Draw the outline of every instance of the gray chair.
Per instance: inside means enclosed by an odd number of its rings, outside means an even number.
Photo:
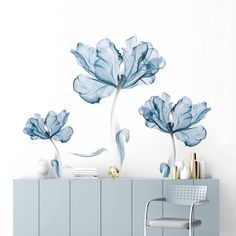
[[[200,219],[193,219],[193,210],[196,205],[202,204],[208,202],[207,197],[207,186],[182,185],[171,185],[167,190],[164,198],[158,198],[152,199],[148,201],[145,208],[144,225],[144,236],[148,235],[147,234],[147,228],[155,227],[160,228],[184,229],[189,229],[189,236],[192,236],[192,228],[196,227],[202,224]],[[190,206],[189,214],[189,218],[174,218],[168,217],[148,220],[148,212],[150,205],[152,201],[162,201],[181,206]]]

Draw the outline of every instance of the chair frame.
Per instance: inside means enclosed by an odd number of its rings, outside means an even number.
[[[182,204],[184,203],[179,204],[174,201],[171,200],[173,199],[163,198],[153,198],[148,201],[145,207],[144,218],[144,236],[147,236],[147,228],[149,228],[152,226],[148,225],[148,212],[150,204],[155,201],[168,202],[168,203],[180,206],[190,206],[189,215],[189,229],[188,227],[189,232],[189,236],[192,236],[192,229],[193,211],[195,206],[200,205],[206,203],[210,202],[209,201],[207,198],[199,200],[194,200],[190,203]],[[173,186],[177,187],[178,186],[183,186],[183,185],[173,185],[172,187],[173,189]],[[184,185],[186,186],[195,186],[193,185]],[[199,186],[202,187],[207,187],[205,186]]]

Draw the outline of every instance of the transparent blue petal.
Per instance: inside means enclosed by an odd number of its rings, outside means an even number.
[[[185,145],[191,147],[196,145],[200,143],[206,137],[207,133],[206,129],[202,126],[196,126],[192,128],[191,128],[181,131],[175,132],[174,134],[178,140],[179,140],[185,143]]]
[[[61,129],[66,123],[68,119],[68,117],[70,113],[68,112],[65,111],[67,110],[64,110],[58,114],[57,115],[57,120],[60,124]]]
[[[95,75],[97,79],[110,84],[114,86],[118,86],[118,78],[120,69],[120,65],[123,60],[121,55],[112,42],[108,39],[104,39],[100,41],[99,41],[96,48],[97,58],[96,62],[94,63],[95,71]]]
[[[157,96],[153,98],[154,109],[158,111],[159,112],[155,114],[158,114],[159,119],[162,123],[163,128],[169,130],[170,116],[169,118],[171,111],[172,107],[172,103],[170,101],[170,96],[168,94],[164,93],[163,93],[161,98]]]
[[[132,54],[133,48],[137,46],[138,42],[137,44],[137,37],[135,36],[131,37],[130,38],[126,40],[126,48],[122,50],[125,50],[128,55],[131,54]]]
[[[55,112],[51,111],[49,111],[46,117],[45,122],[45,126],[46,126],[50,136],[54,135],[56,133],[60,130],[61,127],[59,122],[57,120],[57,114]]]
[[[191,100],[187,97],[182,97],[178,102],[172,109],[173,123],[173,131],[176,131],[188,128],[191,126],[192,122],[192,116],[191,112],[192,104]]]
[[[35,140],[39,138],[44,139],[48,139],[49,137],[49,136],[46,131],[44,125],[44,123],[42,119],[39,115],[36,115],[35,117],[28,119],[28,120],[23,131],[23,132],[27,134],[32,138],[30,139]]]
[[[207,107],[207,103],[205,102],[201,102],[203,103],[197,104],[192,105],[191,116],[192,114],[192,122],[191,120],[192,125],[196,124],[197,123],[203,119],[207,113],[207,112],[211,110],[212,109]]]
[[[158,129],[163,132],[167,133],[169,132],[168,125],[165,125],[160,119],[158,111],[149,109],[146,107],[147,103],[146,101],[145,106],[144,106],[139,109],[139,113],[142,114],[143,112],[143,117],[145,118],[145,122],[146,126],[150,128],[154,128]]]
[[[144,42],[140,42],[138,45],[137,42],[136,36],[126,40],[126,47],[123,51],[124,67],[124,79],[123,88],[131,88],[137,85],[146,84],[150,84],[154,82],[156,73],[165,66],[165,60],[161,57],[159,57],[158,51],[152,47],[151,43]]]
[[[80,74],[74,81],[73,85],[74,89],[78,94],[79,92],[80,97],[86,101],[92,104],[97,103],[103,98],[110,96],[114,91],[115,89],[115,87],[110,85],[110,84],[105,82],[105,81],[102,82],[99,80],[91,78],[85,75]]]
[[[135,85],[138,81],[140,77],[141,79],[143,74],[144,73],[146,72],[140,70],[143,68],[139,68],[140,64],[144,59],[147,53],[148,49],[148,45],[145,43],[141,43],[132,48],[132,50],[131,52],[129,47],[130,54],[125,48],[123,51],[124,64],[124,68],[125,84],[122,86],[125,87],[125,88],[135,86]]]
[[[35,114],[34,118],[31,118],[30,121],[31,125],[35,128],[35,132],[36,131],[43,136],[47,136],[46,131],[43,120],[39,114]]]
[[[71,153],[69,154],[75,155],[81,157],[95,157],[108,150],[104,148],[101,148],[91,153],[85,153],[87,154],[82,153],[84,154],[80,153]]]
[[[95,71],[95,69],[94,64],[97,58],[96,53],[96,52],[95,48],[87,46],[86,46],[82,43],[78,43],[77,46],[76,50],[71,50],[72,53],[76,58],[79,64],[80,65],[89,73],[93,75],[94,75]]]
[[[122,164],[125,156],[125,152],[124,141],[127,143],[128,142],[130,137],[129,132],[129,130],[127,129],[121,129],[123,130],[119,130],[116,134],[116,141],[118,148],[119,153],[121,162],[121,166]]]
[[[148,78],[138,80],[138,82],[137,83],[132,85],[132,86],[127,87],[127,88],[131,88],[136,86],[137,85],[148,85],[154,83],[155,79],[155,74],[154,76],[146,77]]]
[[[140,61],[144,58],[147,52],[148,48],[147,44],[143,43],[138,45],[137,42],[137,38],[135,37],[133,37],[127,40],[126,41],[126,48],[123,49],[123,57],[125,70],[124,74],[126,77],[126,82],[127,82],[131,79],[130,77],[137,72],[139,64],[139,61],[138,61],[140,58]]]
[[[73,129],[70,127],[68,126],[64,128],[57,133],[52,136],[53,139],[57,141],[61,141],[63,143],[67,142],[71,137],[73,133]]]
[[[163,177],[168,177],[170,173],[170,166],[167,164],[163,162],[163,163],[160,164],[160,171]]]
[[[58,176],[56,177],[60,177],[59,163],[56,159],[52,159],[51,162],[51,166],[54,167],[56,175]]]
[[[46,117],[45,122],[45,126],[46,126],[50,136],[51,137],[59,131],[64,126],[67,121],[69,114],[64,110],[58,114],[52,111],[49,111]]]
[[[149,99],[139,110],[139,112],[145,119],[146,126],[150,128],[156,128],[163,132],[168,133],[170,132],[169,127],[170,120],[169,119],[170,114],[171,110],[170,96],[167,94],[163,93],[162,98],[158,96],[154,96]]]

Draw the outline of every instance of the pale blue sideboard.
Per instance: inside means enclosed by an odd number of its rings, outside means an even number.
[[[219,181],[215,179],[183,180],[157,179],[151,179],[139,178],[135,179],[123,178],[114,180],[110,179],[20,179],[14,180],[14,221],[13,225],[14,231],[14,236],[143,236],[143,221],[145,204],[151,198],[162,197],[166,187],[172,184],[183,184],[208,185],[208,195],[209,203],[196,208],[193,216],[202,220],[202,225],[194,230],[194,236],[219,236]],[[152,205],[149,217],[173,216],[184,217],[188,217],[189,208],[185,207],[180,208],[176,206],[164,204],[160,202],[156,202]],[[148,236],[188,236],[188,230],[153,229],[149,229]]]

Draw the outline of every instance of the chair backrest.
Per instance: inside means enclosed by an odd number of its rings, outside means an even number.
[[[167,189],[165,196],[167,202],[168,202],[179,205],[183,205],[187,206],[192,204],[193,202],[207,199],[207,186],[203,186],[187,185],[173,185],[168,188]]]

